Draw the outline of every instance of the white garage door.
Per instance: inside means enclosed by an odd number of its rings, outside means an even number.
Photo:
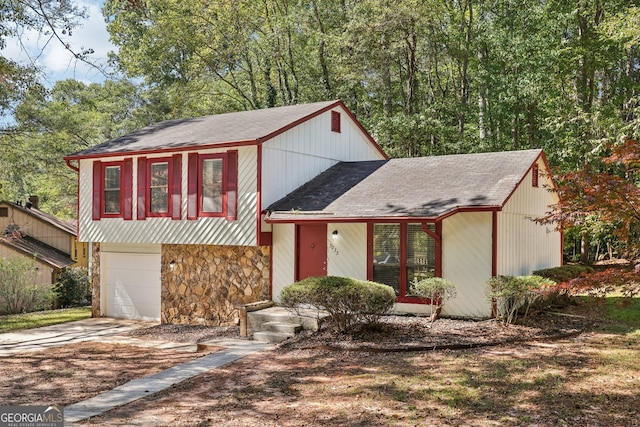
[[[160,320],[161,304],[161,280],[160,276],[161,254],[122,253],[104,252],[101,255],[101,282],[107,286],[102,288],[106,293],[106,316],[111,317],[144,320]]]

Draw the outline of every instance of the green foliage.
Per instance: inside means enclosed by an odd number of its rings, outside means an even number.
[[[530,308],[542,294],[545,288],[555,286],[556,283],[549,279],[539,276],[532,275],[530,276],[499,276],[493,277],[486,282],[489,288],[488,297],[491,302],[495,301],[497,309],[497,315],[502,318],[506,324],[513,324],[517,319],[521,312],[523,317],[527,316]]]
[[[348,278],[332,276],[311,277],[287,286],[281,291],[280,300],[282,305],[290,309],[294,309],[305,306],[312,306],[319,309],[326,310],[340,331],[345,331],[358,323],[375,323],[379,317],[388,313],[392,308],[395,302],[395,293],[392,287],[378,283]]]
[[[36,283],[38,273],[35,260],[15,257],[11,258],[0,258],[0,313],[7,313],[11,314],[35,311],[50,308],[54,294],[50,285],[40,285]]]
[[[62,270],[58,277],[58,282],[54,285],[54,289],[58,302],[62,308],[72,307],[84,305],[88,303],[88,297],[91,292],[91,287],[87,269],[83,267],[74,267],[76,268],[67,267]]]
[[[594,269],[589,266],[574,264],[570,264],[547,269],[537,270],[532,273],[534,275],[543,277],[551,280],[557,283],[561,283],[588,273],[593,273]]]
[[[411,293],[416,296],[430,300],[429,306],[431,311],[431,320],[434,321],[447,300],[457,297],[457,292],[454,284],[443,278],[437,277],[431,277],[420,280],[415,279],[411,284]]]

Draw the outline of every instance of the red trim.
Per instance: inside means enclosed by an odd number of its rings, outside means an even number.
[[[124,218],[124,204],[125,196],[124,192],[125,170],[125,160],[120,161],[112,162],[101,162],[99,185],[100,185],[100,190],[99,194],[100,200],[100,218]],[[110,167],[118,167],[120,170],[120,192],[119,209],[117,213],[105,213],[104,194],[105,170]]]
[[[146,182],[147,174],[146,161],[146,157],[138,157],[137,186],[137,220],[145,220],[146,216]]]
[[[396,299],[406,298],[407,290],[407,227],[407,223],[400,223],[400,287],[400,296]]]
[[[124,176],[123,183],[124,183],[122,200],[123,210],[123,219],[128,220],[132,220],[133,216],[132,208],[133,204],[133,158],[125,158],[123,172]]]
[[[223,187],[223,191],[226,196],[226,219],[232,221],[237,219],[237,208],[238,176],[238,150],[231,150],[227,152],[226,189]]]
[[[170,210],[172,219],[177,220],[181,219],[182,210],[181,206],[182,198],[182,154],[176,154],[172,156],[171,184],[169,208]]]
[[[145,173],[146,181],[144,189],[145,197],[146,198],[144,206],[147,217],[172,217],[172,206],[173,208],[172,191],[174,190],[173,175],[173,157],[163,157],[159,158],[147,158]],[[152,212],[151,207],[152,202],[151,199],[151,172],[152,166],[157,163],[167,163],[167,201],[166,212]]]
[[[435,273],[434,271],[436,277],[442,277],[442,221],[438,221],[434,224],[435,226],[435,230],[433,233],[427,226],[428,223],[422,223],[422,230],[434,239],[436,244],[435,263]]]
[[[102,196],[102,170],[101,161],[93,161],[93,172],[92,195],[92,220],[100,220],[102,210],[101,206],[102,204],[101,200]]]
[[[373,279],[374,267],[373,262],[374,258],[373,251],[373,229],[374,223],[367,223],[367,280],[372,281]]]
[[[498,217],[497,212],[493,212],[492,219],[492,267],[491,265],[492,273],[492,277],[497,276],[498,272],[497,258],[498,256]]]
[[[198,153],[188,153],[188,185],[187,208],[187,220],[193,220],[197,219],[198,205]]]

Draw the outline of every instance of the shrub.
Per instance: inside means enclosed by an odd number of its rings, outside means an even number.
[[[381,316],[389,313],[395,302],[395,291],[389,286],[377,283],[349,278],[330,276],[323,277],[311,277],[287,286],[280,293],[281,305],[293,310],[303,306],[310,306],[327,311],[331,319],[342,333],[357,323],[375,323]]]
[[[592,267],[584,265],[571,264],[558,267],[551,268],[534,271],[532,274],[550,279],[557,283],[567,282],[584,274],[592,273],[595,271]]]
[[[502,318],[505,323],[510,324],[515,322],[520,312],[524,318],[528,315],[530,307],[537,299],[543,295],[543,291],[547,288],[555,286],[555,282],[549,279],[539,276],[533,275],[531,276],[497,276],[490,279],[486,282],[489,288],[489,299],[496,302],[497,308],[497,315]]]
[[[454,284],[445,279],[438,277],[430,277],[419,280],[415,279],[414,280],[411,285],[411,291],[413,295],[430,300],[430,319],[432,323],[439,315],[440,312],[446,301],[456,297],[456,289]]]
[[[87,269],[83,267],[77,267],[73,268],[69,267],[63,269],[58,277],[58,280],[54,287],[58,302],[62,308],[74,307],[88,304],[88,297],[91,291],[90,282],[88,275]]]
[[[38,285],[36,282],[38,272],[35,259],[14,258],[0,258],[0,312],[4,313],[13,314],[35,311],[51,308],[51,305],[54,294],[51,285]]]

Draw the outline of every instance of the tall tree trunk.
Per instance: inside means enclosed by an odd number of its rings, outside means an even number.
[[[586,265],[590,263],[589,260],[589,252],[590,242],[589,235],[588,231],[584,230],[581,233],[580,259],[581,263]]]

